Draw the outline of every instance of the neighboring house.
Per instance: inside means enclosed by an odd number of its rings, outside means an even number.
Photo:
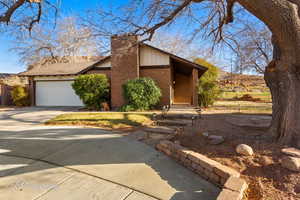
[[[162,97],[159,105],[167,105],[180,104],[198,106],[197,86],[199,77],[208,69],[197,64],[144,43],[138,42],[137,36],[113,36],[111,40],[111,55],[103,58],[95,62],[69,63],[61,63],[45,65],[20,73],[19,76],[29,76],[32,105],[41,106],[82,106],[82,102],[76,95],[71,86],[74,79],[77,75],[96,73],[106,74],[110,80],[111,90],[111,104],[112,108],[117,108],[121,106],[125,103],[123,96],[122,85],[128,80],[140,77],[149,77],[155,80],[162,92]]]

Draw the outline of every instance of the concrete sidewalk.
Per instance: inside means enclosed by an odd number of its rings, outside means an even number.
[[[91,128],[69,127],[52,127],[35,125],[31,127],[23,126],[19,120],[16,124],[16,130],[2,130],[0,121],[0,199],[16,200],[49,199],[70,199],[117,200],[121,199],[132,200],[150,200],[154,199],[173,200],[202,200],[211,200],[216,199],[219,189],[152,148],[144,144],[114,132]]]

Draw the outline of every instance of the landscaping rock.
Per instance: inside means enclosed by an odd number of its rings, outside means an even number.
[[[201,134],[205,137],[209,137],[209,133],[208,132],[204,132]]]
[[[259,163],[265,166],[270,165],[274,163],[271,157],[265,156],[261,156],[259,159]]]
[[[286,168],[292,171],[299,172],[300,172],[300,158],[293,157],[289,156],[285,156],[281,159],[281,163],[282,167]]]
[[[295,185],[294,190],[294,191],[296,194],[300,193],[300,185]]]
[[[208,135],[209,143],[209,144],[216,145],[223,143],[225,140],[223,136],[211,135],[209,137]]]
[[[168,127],[162,126],[150,126],[143,129],[145,130],[143,131],[151,133],[166,134],[175,134],[176,129]]]
[[[174,141],[174,143],[180,145],[180,141],[179,140],[175,140],[177,141]]]
[[[296,157],[300,158],[300,150],[295,148],[285,148],[280,151],[285,154],[293,157]]]
[[[241,144],[236,147],[236,152],[242,155],[251,156],[253,155],[253,150],[249,145],[243,144]]]

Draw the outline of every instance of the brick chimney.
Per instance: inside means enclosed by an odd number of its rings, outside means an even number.
[[[112,108],[118,108],[124,105],[125,101],[123,97],[123,92],[122,85],[129,80],[139,77],[139,52],[138,37],[135,35],[124,35],[118,36],[116,35],[111,37],[111,95],[111,100]]]

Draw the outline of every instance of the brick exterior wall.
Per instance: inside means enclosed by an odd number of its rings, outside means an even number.
[[[137,36],[129,36],[113,36],[111,39],[111,63],[112,67],[111,72],[111,100],[112,108],[117,108],[121,106],[125,103],[123,95],[122,85],[129,80],[139,77],[139,48],[137,44]]]
[[[140,77],[149,77],[155,80],[159,87],[160,87],[162,94],[162,99],[161,97],[160,105],[170,105],[171,99],[171,92],[170,88],[171,84],[171,69],[169,68],[165,68],[163,69],[141,69],[140,72]]]
[[[159,69],[156,65],[151,68],[151,66],[147,66],[147,68],[140,68],[139,59],[139,45],[137,44],[138,40],[137,36],[132,36],[124,35],[122,36],[113,36],[111,39],[111,70],[92,69],[86,73],[90,74],[94,73],[99,74],[99,73],[107,75],[108,78],[110,78],[111,92],[111,107],[115,109],[120,107],[126,103],[123,96],[123,92],[122,85],[129,80],[131,80],[140,77],[149,77],[155,80],[161,89],[162,93],[162,97],[159,105],[170,105],[174,94],[172,87],[173,82],[172,71],[172,67],[167,68],[166,65]],[[189,84],[187,92],[191,93],[190,103],[195,106],[198,105],[197,85],[198,79],[198,70],[194,68],[190,77]]]

